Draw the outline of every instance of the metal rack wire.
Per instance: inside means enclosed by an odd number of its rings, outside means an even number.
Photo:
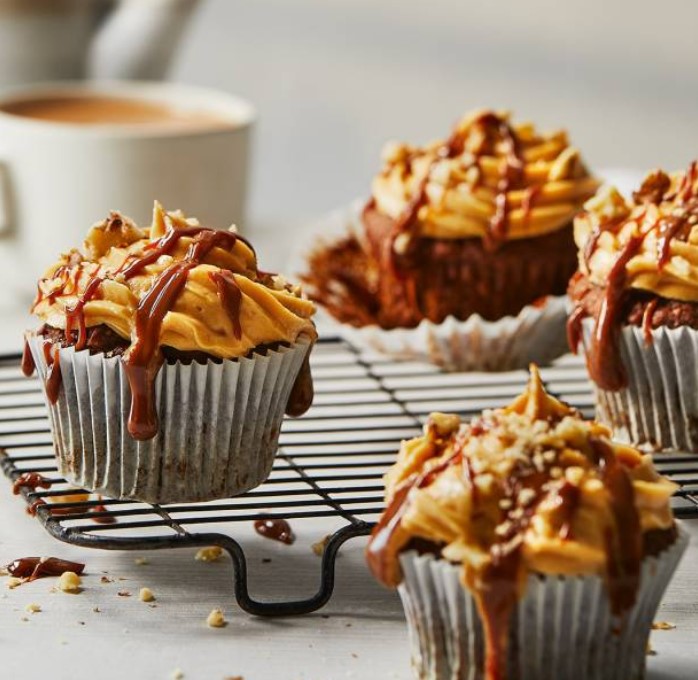
[[[262,486],[239,497],[209,503],[157,505],[121,500],[54,499],[74,491],[59,475],[55,465],[48,421],[38,381],[21,376],[18,356],[0,358],[0,466],[12,482],[24,472],[39,472],[52,482],[51,489],[20,490],[28,508],[40,500],[46,503],[36,506],[36,518],[56,539],[81,546],[114,550],[136,550],[217,545],[229,552],[234,564],[234,592],[239,605],[249,613],[264,616],[294,615],[311,612],[325,605],[333,592],[336,554],[346,540],[369,533],[383,506],[381,477],[394,458],[401,439],[415,435],[431,410],[452,411],[467,417],[484,409],[504,405],[520,392],[528,376],[522,371],[492,374],[444,374],[431,365],[390,361],[379,355],[363,353],[336,337],[319,341],[312,358],[317,400],[307,415],[297,420],[287,419],[282,430],[279,454],[270,478]],[[320,586],[311,598],[277,602],[260,602],[249,596],[246,553],[235,537],[236,526],[267,516],[300,521],[310,518],[325,518],[341,524],[325,544],[320,571]],[[593,413],[593,397],[581,360],[566,356],[542,372],[550,390],[589,416]],[[674,509],[678,516],[698,516],[698,458],[681,455],[661,455],[656,457],[659,469],[682,486],[674,499]],[[223,523],[230,527],[230,533],[212,532],[209,527]]]

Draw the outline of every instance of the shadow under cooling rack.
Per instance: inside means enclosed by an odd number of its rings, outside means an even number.
[[[109,499],[63,498],[67,493],[77,493],[56,471],[49,426],[38,380],[22,377],[18,357],[0,358],[0,464],[11,481],[26,472],[38,472],[51,481],[51,489],[20,490],[28,506],[35,506],[37,518],[56,539],[83,546],[116,550],[136,550],[217,545],[230,552],[235,568],[234,589],[239,606],[253,614],[267,616],[301,614],[316,610],[329,601],[334,585],[335,556],[343,541],[369,533],[383,506],[382,476],[394,459],[400,440],[416,435],[432,410],[456,412],[468,418],[484,408],[501,407],[521,392],[528,375],[523,371],[488,374],[477,373],[445,374],[429,364],[390,361],[379,355],[361,353],[341,339],[325,339],[318,342],[311,356],[316,395],[313,407],[303,418],[285,420],[280,441],[280,450],[270,478],[261,486],[239,497],[207,503],[158,505]],[[247,564],[244,550],[235,539],[236,523],[249,523],[266,516],[298,521],[319,517],[336,529],[325,544],[318,590],[312,598],[279,602],[260,602],[251,598],[247,585]],[[582,361],[568,355],[541,372],[550,390],[589,417],[593,414],[593,397]],[[698,457],[660,454],[655,459],[660,470],[681,486],[672,502],[677,516],[698,516]],[[221,523],[229,526],[229,532],[220,533]]]

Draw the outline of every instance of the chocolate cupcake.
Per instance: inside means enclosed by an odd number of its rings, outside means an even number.
[[[588,370],[595,385],[599,418],[609,425],[617,438],[649,449],[698,451],[698,165],[694,162],[686,172],[667,174],[660,170],[650,173],[629,201],[612,188],[604,189],[585,205],[585,209],[575,221],[575,235],[579,249],[579,269],[570,282],[569,292],[575,306],[569,322],[570,345],[574,351],[581,345],[586,355]]]
[[[62,256],[40,280],[33,311],[43,323],[36,332],[27,333],[23,366],[28,375],[36,367],[45,387],[59,469],[73,484],[117,498],[132,498],[156,503],[211,500],[241,493],[263,482],[271,471],[284,412],[300,416],[310,405],[313,395],[308,359],[316,334],[311,318],[315,307],[281,276],[260,272],[253,247],[235,232],[208,229],[178,213],[167,213],[156,203],[151,227],[141,228],[117,212],[90,229],[82,251],[74,250]]]
[[[687,535],[675,522],[668,502],[676,486],[655,472],[650,455],[611,441],[606,427],[582,419],[575,410],[547,395],[534,366],[525,392],[506,408],[486,412],[466,425],[455,415],[432,414],[421,437],[403,443],[398,460],[386,476],[387,508],[373,532],[366,554],[374,575],[387,586],[398,587],[406,612],[416,677],[437,680],[457,678],[512,680],[552,677],[570,680],[635,680],[644,676],[646,646],[655,611],[687,543]]]
[[[424,355],[449,369],[477,368],[504,369],[524,366],[533,358],[546,362],[564,351],[564,306],[561,297],[577,264],[572,229],[572,216],[599,186],[586,170],[576,149],[570,146],[565,133],[539,134],[531,124],[511,124],[508,115],[480,111],[461,119],[449,138],[420,147],[394,143],[385,150],[383,171],[374,179],[371,198],[360,215],[360,232],[315,250],[309,258],[310,271],[305,275],[309,294],[341,322],[359,330],[350,334],[390,353]],[[539,322],[546,325],[545,333],[536,327]]]

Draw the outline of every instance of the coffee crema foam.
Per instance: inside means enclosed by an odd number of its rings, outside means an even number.
[[[137,125],[195,128],[225,128],[236,127],[235,121],[209,111],[180,109],[166,103],[135,98],[89,94],[85,95],[72,95],[35,97],[8,102],[0,106],[0,111],[15,116],[50,122],[79,125]]]

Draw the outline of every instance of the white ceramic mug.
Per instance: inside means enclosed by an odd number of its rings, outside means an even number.
[[[209,227],[224,228],[243,221],[247,181],[250,132],[256,114],[249,102],[220,92],[171,83],[112,82],[108,83],[62,83],[25,88],[0,96],[0,307],[27,303],[33,294],[38,276],[67,248],[80,246],[89,227],[117,208],[140,224],[149,224],[154,199],[159,200],[168,210],[180,209]],[[2,109],[11,102],[54,96],[60,97],[90,93],[163,103],[179,110],[210,114],[226,124],[189,126],[59,123],[10,114]]]

